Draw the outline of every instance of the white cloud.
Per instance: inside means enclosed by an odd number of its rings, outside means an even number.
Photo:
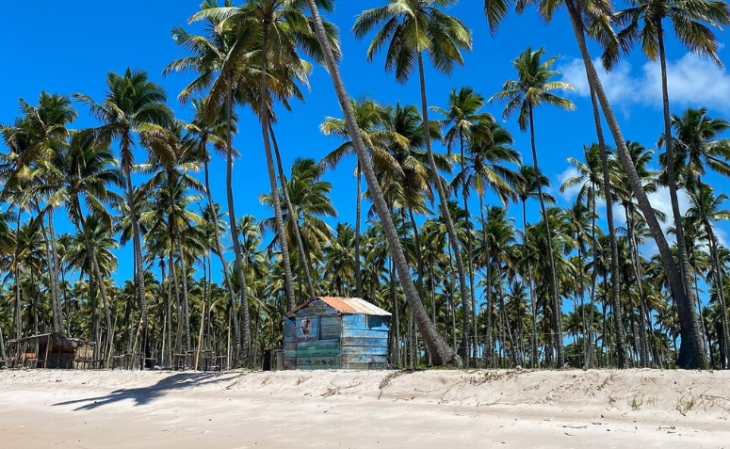
[[[557,175],[557,181],[556,188],[559,189],[566,180],[575,177],[580,176],[580,174],[575,167],[570,166],[563,172]],[[568,188],[561,192],[558,190],[560,197],[567,202],[570,203],[576,198],[581,188],[580,184]]]
[[[708,59],[687,52],[681,59],[667,62],[669,101],[681,107],[693,106],[694,107],[705,106],[721,110],[730,111],[730,104],[727,100],[730,96],[730,74],[723,68],[716,65]],[[616,108],[628,115],[630,106],[635,105],[649,106],[659,109],[662,104],[660,67],[658,62],[647,62],[638,70],[634,70],[629,62],[621,62],[610,72],[605,72],[597,58],[594,62],[605,91],[609,99]],[[563,80],[574,85],[576,94],[582,97],[588,97],[590,93],[582,60],[574,59],[559,68],[563,75]]]

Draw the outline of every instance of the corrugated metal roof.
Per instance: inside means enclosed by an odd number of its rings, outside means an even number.
[[[359,298],[322,297],[314,298],[300,305],[291,311],[290,311],[288,315],[292,315],[310,305],[314,300],[318,299],[324,302],[328,305],[341,313],[361,314],[379,316],[390,316],[392,314],[376,306],[371,303]]]

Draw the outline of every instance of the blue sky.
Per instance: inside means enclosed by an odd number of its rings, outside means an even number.
[[[81,0],[66,2],[39,0],[35,2],[8,2],[0,19],[0,30],[4,34],[0,75],[0,123],[10,123],[18,113],[18,97],[34,103],[41,91],[64,94],[80,92],[99,99],[103,96],[107,71],[123,72],[127,67],[145,70],[166,89],[178,117],[186,120],[191,112],[177,103],[176,96],[190,78],[182,75],[161,76],[162,69],[172,60],[186,55],[171,39],[170,30],[177,25],[186,25],[187,19],[197,11],[201,0],[175,0],[108,2]],[[469,85],[487,98],[497,92],[506,79],[515,77],[510,62],[527,47],[545,47],[548,56],[560,55],[555,67],[563,72],[563,79],[576,85],[576,91],[565,94],[577,104],[577,110],[570,113],[546,106],[535,113],[536,135],[542,170],[550,176],[561,205],[569,206],[573,194],[558,195],[559,182],[570,174],[566,158],[582,155],[582,144],[594,142],[595,134],[582,66],[577,59],[579,54],[564,10],[549,27],[538,19],[532,9],[522,16],[510,15],[495,37],[490,35],[479,1],[465,0],[449,11],[463,20],[474,32],[473,52],[465,54],[465,67],[459,67],[448,77],[428,68],[426,73],[429,105],[445,106],[450,89]],[[658,66],[649,62],[637,51],[603,79],[626,138],[653,148],[663,125],[661,117]],[[349,94],[354,97],[367,96],[384,103],[420,103],[417,78],[401,86],[384,70],[382,55],[371,64],[364,58],[369,40],[355,40],[349,31],[358,12],[385,4],[382,0],[339,0],[336,12],[328,17],[341,29],[343,53],[341,71]],[[321,67],[315,68],[305,103],[295,103],[291,114],[281,110],[276,131],[286,168],[298,157],[321,158],[337,145],[337,141],[319,134],[318,126],[326,116],[341,115],[329,77]],[[730,74],[707,60],[690,55],[670,35],[667,50],[673,113],[687,107],[707,106],[713,116],[730,115]],[[240,131],[234,143],[243,156],[234,166],[234,186],[237,215],[252,214],[261,219],[273,214],[259,203],[259,195],[269,189],[259,125],[248,110],[240,110]],[[332,200],[340,215],[334,221],[354,222],[354,161],[344,161],[339,169],[325,176],[333,185]],[[219,159],[212,164],[212,188],[216,202],[225,204],[225,164]],[[119,250],[119,280],[132,278],[132,254],[130,245]],[[530,162],[528,137],[511,121],[505,124],[515,135],[515,146]],[[85,107],[80,105],[76,128],[96,125]],[[655,207],[668,211],[668,196],[663,191],[653,197]],[[727,180],[710,177],[719,191],[727,191]],[[484,109],[501,120],[500,105],[489,105]],[[530,207],[528,220],[538,219],[538,207]],[[67,221],[58,220],[61,230],[71,231]],[[719,53],[723,61],[730,56],[724,47]],[[599,55],[597,47],[592,46],[594,58]],[[487,202],[494,203],[498,200],[490,195]]]

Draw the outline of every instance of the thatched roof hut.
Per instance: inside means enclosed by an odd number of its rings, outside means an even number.
[[[93,367],[93,360],[95,343],[74,338],[66,337],[60,334],[41,334],[10,341],[9,345],[16,349],[11,361],[15,367],[61,369],[88,369]]]

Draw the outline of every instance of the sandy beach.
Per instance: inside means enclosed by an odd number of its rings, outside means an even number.
[[[203,448],[207,449],[230,448],[494,448],[717,448],[730,447],[730,372],[628,371],[561,371],[557,372],[501,371],[356,372],[350,371],[200,374],[196,373],[69,371],[0,371],[0,449],[71,448]]]

